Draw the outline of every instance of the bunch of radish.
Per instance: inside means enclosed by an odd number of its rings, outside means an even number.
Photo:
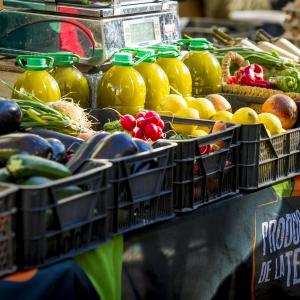
[[[150,111],[146,112],[138,112],[135,117],[129,114],[120,117],[120,122],[123,129],[130,132],[132,137],[138,138],[144,140],[151,141],[155,141],[165,137],[163,130],[165,125],[158,114],[154,111]]]

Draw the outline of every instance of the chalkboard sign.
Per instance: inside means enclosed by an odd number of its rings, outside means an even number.
[[[268,298],[269,290],[277,291],[289,297],[299,296],[300,284],[300,201],[299,197],[292,197],[280,199],[263,204],[257,207],[254,218],[253,264],[252,287],[252,300]]]

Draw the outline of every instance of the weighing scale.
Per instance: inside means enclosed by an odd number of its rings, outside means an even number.
[[[140,47],[178,39],[180,35],[176,1],[156,0],[113,0],[109,1],[99,0],[67,0],[63,1],[45,0],[36,1],[32,0],[4,0],[5,9],[0,12],[0,53],[6,55],[13,55],[54,52],[61,51],[70,51],[81,56],[84,64],[99,65],[109,58],[115,51],[123,47]]]

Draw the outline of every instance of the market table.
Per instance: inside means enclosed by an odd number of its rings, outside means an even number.
[[[252,193],[240,195],[206,205],[193,212],[176,217],[172,220],[135,231],[124,236],[124,252],[122,237],[116,237],[110,242],[74,259],[59,263],[40,270],[21,282],[16,282],[16,276],[8,276],[0,282],[0,291],[1,299],[67,299],[83,299],[82,295],[86,294],[85,299],[94,299],[98,298],[110,300],[119,299],[122,291],[122,299],[275,299],[291,299],[300,295],[299,280],[300,226],[299,197],[300,187],[298,179],[290,181]],[[123,271],[121,283],[122,254],[123,252]]]
[[[167,223],[157,225],[139,232],[133,233],[125,239],[127,247],[124,256],[125,275],[122,288],[124,299],[270,299],[288,299],[300,295],[299,281],[300,273],[299,267],[300,259],[299,237],[300,215],[299,211],[300,201],[295,195],[299,194],[298,183],[293,187],[290,181],[276,186],[264,189],[254,193],[240,195],[225,200],[210,204],[195,211],[177,218]],[[291,235],[283,230],[273,228],[277,219],[296,228]],[[277,234],[287,239],[281,247],[275,248],[269,247],[278,242]],[[290,216],[295,217],[295,222],[291,222]],[[289,238],[295,239],[290,243]]]

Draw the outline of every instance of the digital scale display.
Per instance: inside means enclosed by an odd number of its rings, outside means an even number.
[[[154,26],[153,22],[145,22],[147,23],[136,24],[132,24],[130,25],[131,41],[133,43],[138,43],[146,41],[150,41],[155,40],[155,35]]]
[[[161,42],[161,32],[160,27],[159,18],[155,17],[153,18],[145,18],[141,19],[124,21],[123,23],[124,31],[125,42],[126,46],[140,46],[152,43],[157,43]]]

